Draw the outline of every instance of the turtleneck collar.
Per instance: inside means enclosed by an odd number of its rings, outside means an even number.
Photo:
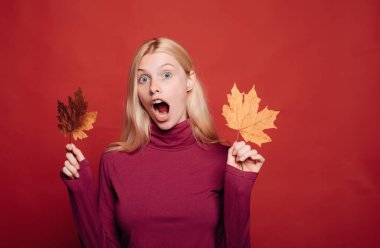
[[[191,124],[189,118],[172,127],[171,129],[167,130],[163,130],[158,127],[155,122],[151,120],[151,132],[150,143],[147,145],[154,148],[164,150],[168,150],[175,151],[185,149],[189,147],[197,141],[193,135]]]

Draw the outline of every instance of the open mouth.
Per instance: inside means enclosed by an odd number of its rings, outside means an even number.
[[[156,113],[160,116],[162,117],[168,115],[169,111],[169,104],[164,101],[160,99],[157,99],[153,101],[153,108],[155,112]]]

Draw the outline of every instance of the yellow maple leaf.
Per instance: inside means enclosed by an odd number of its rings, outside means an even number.
[[[88,104],[84,99],[84,97],[81,88],[77,88],[79,89],[75,92],[74,99],[70,96],[68,98],[68,105],[66,105],[62,102],[58,100],[58,113],[57,117],[59,121],[58,127],[65,137],[69,132],[70,136],[70,144],[71,142],[71,134],[75,140],[84,138],[88,137],[85,131],[92,129],[97,116],[97,112],[87,112],[87,108]]]
[[[222,114],[226,119],[228,128],[229,127],[239,132],[246,142],[250,141],[261,147],[262,143],[270,142],[271,138],[262,131],[271,128],[277,128],[274,124],[277,114],[281,111],[275,111],[267,109],[267,106],[259,112],[258,111],[259,104],[261,100],[257,95],[254,85],[248,94],[242,93],[239,91],[235,83],[230,93],[227,96],[229,105],[223,105],[223,110]]]

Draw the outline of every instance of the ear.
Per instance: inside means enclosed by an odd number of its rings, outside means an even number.
[[[191,91],[193,88],[195,84],[196,79],[196,75],[194,71],[190,71],[187,82],[187,91]]]

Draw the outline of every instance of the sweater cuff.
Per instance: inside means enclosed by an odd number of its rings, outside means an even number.
[[[239,169],[235,167],[228,164],[226,164],[226,173],[229,173],[237,176],[244,177],[249,179],[254,180],[256,179],[259,173],[258,172],[242,171]]]

